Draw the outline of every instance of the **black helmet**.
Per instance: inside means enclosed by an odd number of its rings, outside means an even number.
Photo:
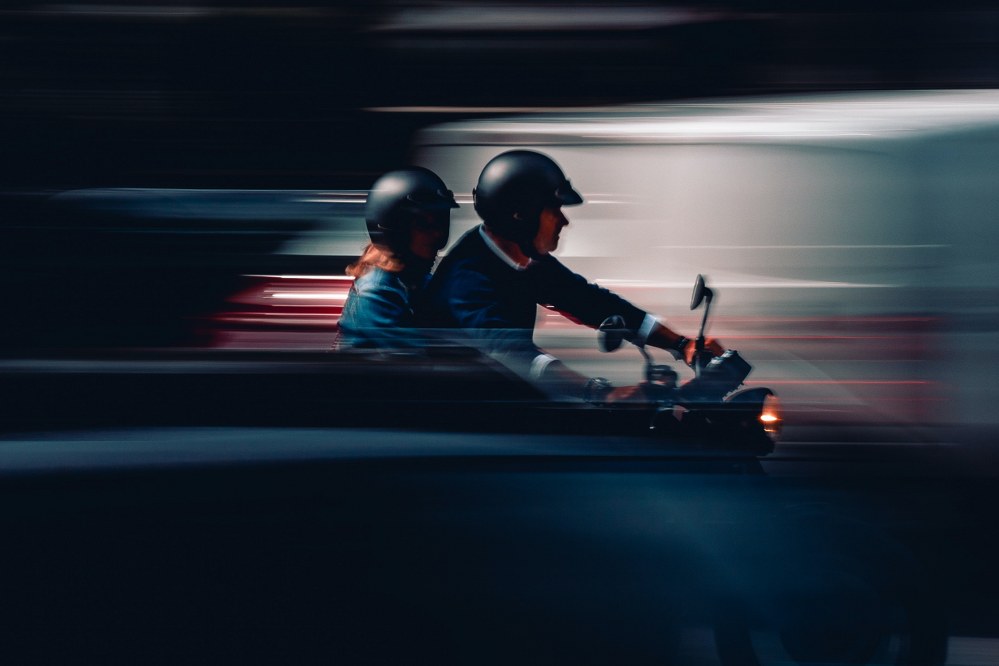
[[[477,185],[473,192],[475,209],[488,228],[524,247],[529,247],[537,232],[540,214],[543,208],[583,204],[582,196],[573,189],[558,165],[546,155],[528,150],[514,150],[500,154],[488,162],[480,174]]]
[[[404,253],[408,250],[410,225],[416,215],[428,213],[449,213],[450,209],[458,207],[453,194],[436,173],[421,167],[410,167],[386,173],[375,182],[367,198],[365,213],[368,234],[373,244],[387,247],[395,253]]]

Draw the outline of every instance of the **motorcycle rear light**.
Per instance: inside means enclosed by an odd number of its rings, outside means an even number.
[[[761,412],[758,418],[763,427],[764,431],[769,435],[775,438],[779,435],[782,426],[783,420],[779,400],[775,395],[768,395],[764,400]]]

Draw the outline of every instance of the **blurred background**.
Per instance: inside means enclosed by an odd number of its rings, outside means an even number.
[[[350,282],[342,272],[366,242],[362,220],[365,189],[384,171],[417,161],[440,172],[465,205],[456,215],[452,240],[476,223],[469,199],[474,177],[489,158],[509,146],[533,147],[553,154],[590,202],[575,210],[560,255],[567,264],[691,332],[699,321],[683,308],[695,274],[704,272],[725,290],[713,332],[755,360],[755,381],[779,384],[797,424],[902,425],[906,439],[937,438],[938,425],[994,425],[989,406],[999,395],[975,368],[996,363],[995,262],[991,257],[998,100],[985,91],[999,82],[999,15],[988,3],[962,2],[945,8],[893,3],[811,3],[390,2],[365,3],[14,3],[0,9],[0,217],[7,324],[0,333],[0,348],[19,354],[31,349],[170,347],[326,351]],[[592,335],[552,313],[540,312],[540,342],[588,371],[622,382],[638,380],[639,363],[593,354]],[[947,335],[957,351],[941,356]]]
[[[65,663],[166,645],[162,663],[254,655],[291,644],[305,661],[327,658],[333,639],[312,624],[341,626],[336,641],[358,632],[353,662],[379,640],[383,609],[393,608],[390,627],[435,655],[435,626],[473,604],[453,663],[482,662],[493,622],[525,640],[504,643],[495,663],[543,663],[569,643],[572,663],[995,663],[999,654],[999,544],[994,531],[999,344],[999,225],[999,11],[989,2],[688,2],[266,2],[5,2],[0,11],[0,488],[3,526],[17,534],[0,567],[15,650],[44,648],[39,663]],[[451,242],[475,224],[470,187],[488,158],[516,145],[555,156],[588,203],[573,210],[558,255],[566,264],[693,334],[700,317],[686,308],[695,276],[704,272],[718,295],[711,332],[754,364],[749,385],[772,386],[785,401],[786,437],[763,463],[667,455],[643,440],[538,434],[514,442],[475,400],[517,405],[538,396],[473,358],[355,364],[328,353],[350,282],[343,271],[366,243],[363,209],[367,188],[385,171],[415,162],[436,169],[458,196]],[[869,659],[819,649],[826,637],[809,625],[794,649],[748,649],[741,606],[778,606],[780,622],[793,623],[802,604],[817,612],[818,626],[886,644]],[[635,349],[600,356],[593,332],[539,309],[538,342],[584,373],[628,384],[641,376]],[[652,624],[677,595],[700,612],[662,658]],[[189,612],[192,594],[224,625],[222,633]],[[406,649],[381,645],[383,663],[409,662]],[[361,612],[322,604],[340,596],[365,600]],[[556,624],[555,640],[534,635],[534,621]],[[107,629],[123,623],[136,639],[122,643]],[[52,607],[62,632],[55,642],[46,635]],[[664,561],[674,576],[649,592]],[[438,420],[410,420],[427,403]],[[145,605],[150,590],[165,604]]]

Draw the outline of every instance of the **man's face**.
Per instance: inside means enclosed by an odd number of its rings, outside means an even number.
[[[557,248],[559,240],[559,235],[562,229],[570,223],[562,212],[560,207],[547,207],[541,212],[538,232],[534,239],[534,247],[538,254],[542,256],[549,254]]]

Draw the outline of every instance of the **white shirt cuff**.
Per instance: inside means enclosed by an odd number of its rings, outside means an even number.
[[[548,354],[540,354],[533,359],[530,367],[529,376],[532,381],[539,381],[548,365],[558,360],[555,357]]]
[[[659,323],[659,319],[651,314],[647,314],[644,319],[636,334],[637,340],[644,344],[645,344],[654,327]]]

